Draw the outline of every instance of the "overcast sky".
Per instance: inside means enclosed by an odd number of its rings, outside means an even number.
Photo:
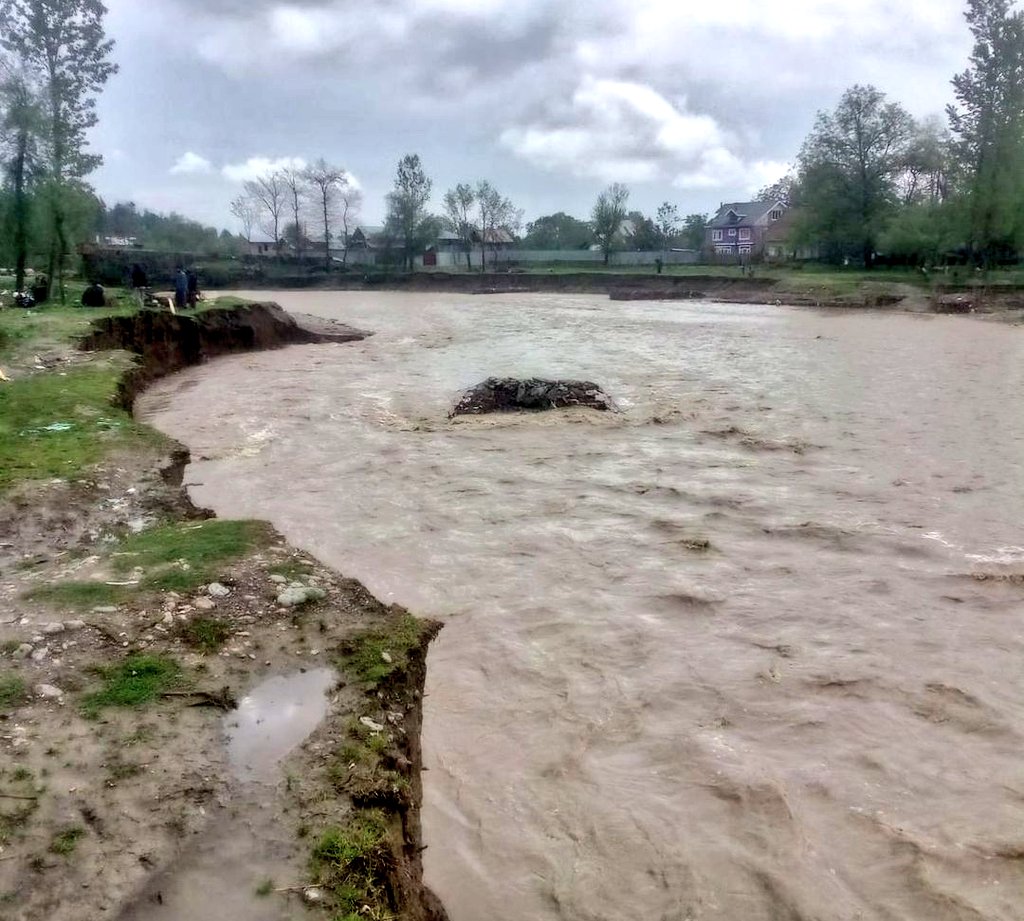
[[[323,157],[346,167],[365,189],[364,222],[380,223],[396,162],[403,153],[418,152],[434,182],[435,205],[455,182],[488,178],[532,217],[561,210],[586,218],[599,190],[613,180],[630,185],[631,205],[650,212],[667,199],[686,212],[714,210],[721,201],[741,200],[786,171],[820,108],[831,108],[847,85],[871,82],[921,116],[941,112],[950,95],[949,77],[964,67],[971,42],[957,0],[477,0],[106,0],[119,71],[100,99],[94,147],[107,158],[94,183],[106,201],[127,200],[236,229],[227,209],[245,177],[276,162]]]

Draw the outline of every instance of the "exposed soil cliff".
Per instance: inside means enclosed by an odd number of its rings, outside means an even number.
[[[140,364],[124,375],[120,388],[120,404],[130,410],[136,396],[155,379],[224,354],[278,348],[293,344],[354,341],[365,338],[369,333],[339,324],[301,324],[279,306],[268,302],[228,308],[214,308],[195,314],[175,314],[147,309],[130,315],[103,318],[94,322],[94,331],[83,339],[80,346],[83,350],[123,349],[141,355]]]

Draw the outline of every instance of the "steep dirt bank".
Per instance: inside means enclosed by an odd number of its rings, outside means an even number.
[[[195,855],[203,854],[202,911],[215,896],[222,921],[274,921],[283,916],[396,918],[405,921],[445,921],[445,910],[422,883],[420,826],[421,706],[427,646],[440,625],[415,619],[293,549],[265,523],[220,521],[192,505],[180,484],[189,453],[179,445],[154,439],[151,445],[108,458],[81,477],[29,482],[0,498],[0,914],[4,921],[156,918],[182,921],[196,917]],[[277,306],[258,304],[183,317],[152,313],[100,321],[83,346],[134,351],[139,361],[125,376],[119,398],[126,407],[149,381],[215,355],[300,342],[348,341],[364,334],[344,328],[312,329],[297,324]],[[319,728],[273,766],[272,776],[255,793],[242,783],[222,736],[246,717],[245,696],[262,682],[326,667],[336,675]]]
[[[93,322],[94,330],[81,341],[81,349],[89,351],[123,349],[141,356],[140,363],[124,375],[119,389],[121,406],[130,410],[136,396],[155,379],[224,354],[278,348],[293,344],[357,341],[366,337],[367,332],[313,318],[301,323],[274,303],[254,303],[249,305],[227,308],[213,308],[193,315],[145,310],[126,316],[107,317]]]

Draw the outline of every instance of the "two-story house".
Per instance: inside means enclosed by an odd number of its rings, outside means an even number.
[[[769,228],[782,218],[787,207],[780,202],[756,201],[723,204],[712,220],[705,227],[705,248],[709,254],[720,256],[761,256],[765,247],[765,236]]]

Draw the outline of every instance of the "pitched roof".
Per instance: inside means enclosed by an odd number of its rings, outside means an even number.
[[[734,226],[751,226],[781,203],[773,201],[753,201],[751,202],[736,202],[723,204],[713,219],[706,225],[711,228],[718,228]]]

